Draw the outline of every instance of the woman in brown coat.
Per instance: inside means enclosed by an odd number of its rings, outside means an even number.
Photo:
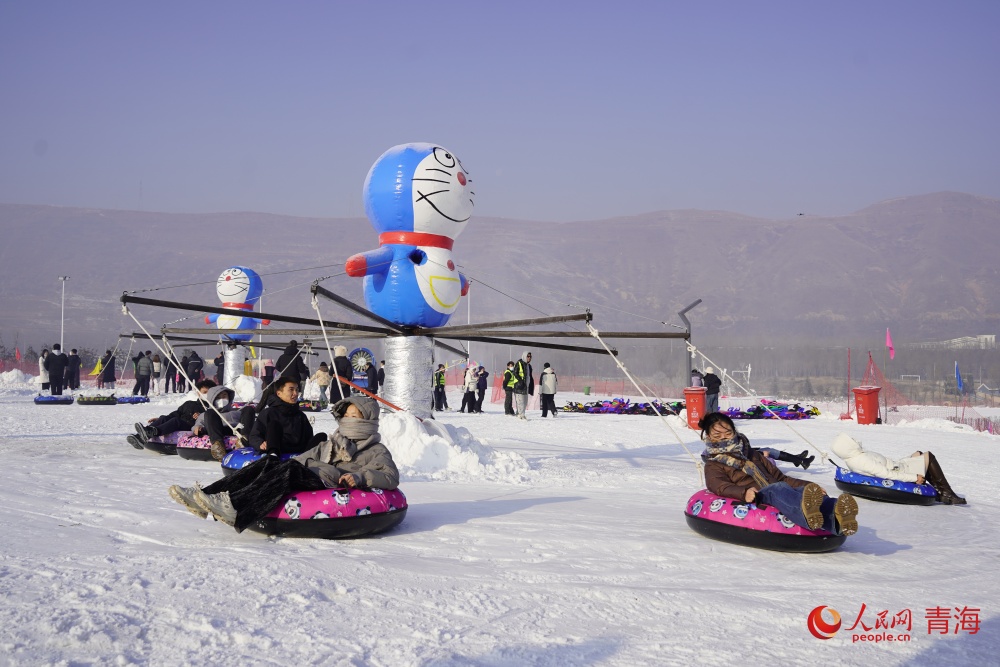
[[[746,437],[738,433],[732,420],[725,414],[716,412],[706,415],[699,423],[706,449],[702,456],[705,461],[706,488],[713,494],[746,502],[770,505],[795,524],[811,530],[823,529],[836,535],[852,535],[857,532],[857,503],[850,494],[842,494],[835,500],[827,496],[819,485],[787,476],[780,472],[768,458],[750,446]]]

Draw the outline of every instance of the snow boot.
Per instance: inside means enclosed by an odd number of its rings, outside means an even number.
[[[825,494],[822,488],[818,484],[812,483],[808,483],[803,489],[801,504],[801,510],[809,529],[813,530],[817,530],[822,527],[824,518],[821,511],[821,507]]]
[[[777,458],[781,461],[791,462],[797,467],[808,469],[810,464],[814,460],[815,456],[807,456],[809,450],[805,450],[798,455],[790,454],[786,452],[780,452]]]
[[[834,507],[834,514],[841,533],[839,534],[847,536],[854,535],[858,529],[858,524],[857,520],[858,508],[856,500],[850,494],[844,493],[839,496]]]
[[[954,505],[958,505],[967,504],[966,499],[958,496],[950,486],[940,466],[935,457],[932,453],[927,452],[928,462],[925,478],[927,483],[931,485],[937,492],[937,500],[943,504]]]

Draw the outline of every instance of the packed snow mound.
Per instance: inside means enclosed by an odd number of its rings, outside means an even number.
[[[39,376],[28,375],[17,369],[13,369],[0,374],[0,394],[7,395],[15,395],[36,393],[41,383],[37,381]]]
[[[262,393],[263,385],[262,381],[258,378],[246,375],[240,375],[233,382],[233,389],[236,395],[234,401],[241,402],[255,402],[259,400]]]
[[[525,480],[529,467],[524,458],[514,452],[499,452],[477,440],[467,429],[429,420],[422,423],[415,417],[406,413],[392,413],[381,416],[379,429],[383,442],[390,450],[397,466],[404,477],[411,479],[451,480],[473,478],[482,480],[518,483]]]
[[[923,418],[910,421],[904,419],[899,421],[895,426],[901,427],[916,428],[927,430],[946,431],[958,431],[975,432],[975,430],[971,425],[962,424],[943,418]]]

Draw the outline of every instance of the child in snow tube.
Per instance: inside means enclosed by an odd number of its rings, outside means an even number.
[[[916,452],[908,458],[893,460],[876,452],[866,452],[860,442],[841,432],[834,441],[832,448],[850,470],[857,473],[887,480],[898,480],[904,482],[913,482],[919,485],[928,484],[936,491],[937,502],[950,505],[959,505],[967,503],[966,499],[957,495],[950,486],[937,460],[931,452]]]
[[[378,428],[379,405],[376,401],[364,395],[357,395],[339,401],[331,408],[339,427],[330,437],[311,449],[286,461],[268,456],[204,488],[172,486],[168,489],[171,497],[197,516],[205,517],[210,513],[239,532],[264,519],[291,494],[335,488],[395,490],[398,486],[398,471],[388,449],[382,444]]]
[[[857,503],[850,494],[844,493],[835,500],[827,496],[819,485],[783,475],[767,457],[750,447],[748,441],[737,432],[734,423],[727,415],[716,412],[705,415],[699,423],[707,447],[704,453],[706,486],[714,495],[752,503],[762,503],[773,507],[794,524],[812,530],[823,529],[835,535],[853,535],[857,530]]]

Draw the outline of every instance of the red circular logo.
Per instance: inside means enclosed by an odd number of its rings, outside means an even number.
[[[834,609],[823,606],[818,606],[811,611],[808,616],[807,623],[808,628],[812,635],[819,639],[824,640],[832,638],[841,627],[841,618],[838,612]],[[828,608],[833,619],[833,623],[827,623],[823,618],[822,612]]]

